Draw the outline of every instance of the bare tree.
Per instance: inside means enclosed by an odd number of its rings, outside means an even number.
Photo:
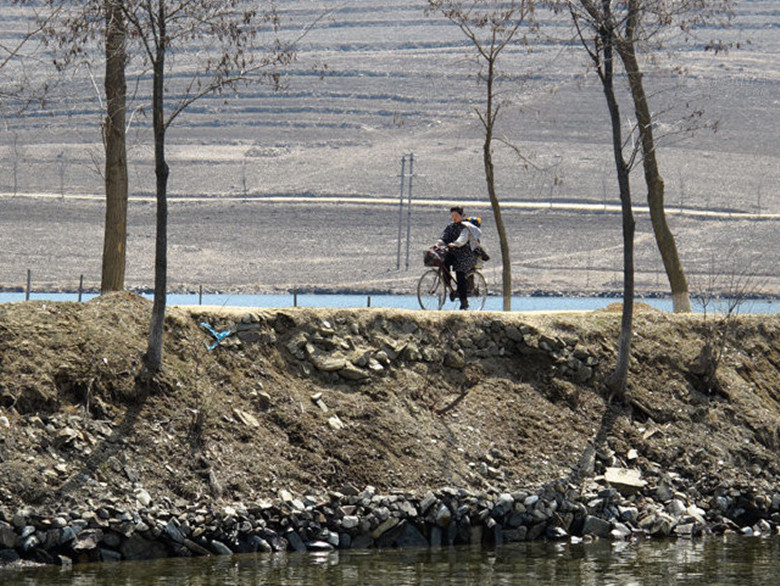
[[[156,221],[154,296],[149,338],[142,376],[148,378],[160,371],[162,364],[164,315],[166,306],[167,252],[167,184],[170,171],[166,158],[166,132],[171,125],[191,104],[209,94],[236,87],[238,83],[265,80],[278,85],[280,78],[280,70],[294,60],[294,43],[285,43],[280,38],[280,19],[273,6],[258,12],[256,4],[248,4],[239,0],[125,0],[123,5],[129,33],[139,41],[152,72],[151,103],[153,128],[157,210]],[[179,73],[190,74],[183,86],[177,86],[166,65],[168,56],[188,52],[189,66]],[[169,104],[166,99],[168,92],[178,97]],[[265,45],[260,44],[265,32],[271,37]]]
[[[511,262],[508,240],[495,183],[495,168],[493,160],[493,144],[495,127],[501,105],[497,98],[496,87],[499,81],[498,60],[503,50],[516,40],[521,26],[531,20],[534,6],[533,0],[512,0],[505,2],[497,2],[493,0],[429,0],[429,9],[436,11],[458,26],[475,49],[481,68],[477,78],[485,84],[485,102],[475,109],[484,130],[483,162],[488,193],[498,234],[502,260],[502,290],[504,311],[511,310],[512,285]]]
[[[18,193],[18,178],[20,162],[22,161],[24,148],[19,146],[18,135],[15,131],[13,134],[13,142],[12,146],[13,160],[12,166],[13,170],[13,194],[15,197]]]
[[[105,95],[105,116],[102,128],[105,155],[103,175],[106,201],[101,283],[101,292],[115,291],[124,289],[126,257],[128,182],[125,129],[126,95],[125,69],[127,60],[126,45],[126,26],[123,9],[124,0],[87,0],[81,3],[74,3],[67,0],[45,0],[48,11],[45,16],[38,15],[38,21],[44,32],[45,42],[57,48],[53,64],[60,70],[79,66],[84,62],[90,62],[97,40],[102,39],[104,43],[105,73],[103,84]],[[32,7],[30,0],[19,0]]]
[[[755,259],[737,258],[732,250],[711,258],[711,268],[694,283],[694,299],[701,308],[704,343],[698,355],[688,367],[698,389],[703,392],[717,394],[723,390],[717,376],[718,369],[729,347],[737,336],[737,317],[749,299],[759,297],[765,282],[758,277],[755,271]]]
[[[691,312],[688,283],[679,255],[675,239],[667,223],[665,211],[665,185],[661,175],[656,154],[657,144],[653,131],[654,121],[645,87],[645,77],[640,64],[639,56],[642,50],[650,52],[662,48],[669,35],[678,31],[687,34],[694,26],[715,22],[726,24],[732,15],[733,0],[620,0],[611,4],[611,17],[614,24],[615,48],[622,62],[628,80],[642,155],[642,161],[651,221],[656,241],[670,285],[675,312]],[[707,45],[721,49],[723,43],[713,42]]]
[[[622,398],[625,392],[631,350],[634,294],[634,244],[635,222],[632,209],[630,179],[630,169],[636,151],[632,152],[628,161],[624,155],[620,110],[614,87],[615,74],[614,69],[615,61],[616,27],[611,0],[569,0],[569,9],[582,44],[591,59],[601,82],[609,112],[612,130],[612,143],[621,204],[623,241],[623,305],[616,366],[607,382],[610,391]]]
[[[123,10],[123,0],[104,0],[105,28],[105,70],[104,87],[106,98],[106,113],[103,131],[105,150],[105,170],[104,174],[106,202],[101,281],[101,292],[124,290],[126,259],[128,186],[128,171],[126,141],[126,118],[127,90],[125,69],[127,57],[126,48],[126,23]]]

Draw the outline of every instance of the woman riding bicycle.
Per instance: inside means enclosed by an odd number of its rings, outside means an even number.
[[[467,273],[473,269],[479,258],[476,249],[479,245],[479,239],[481,232],[478,227],[464,219],[464,209],[460,206],[453,206],[450,210],[452,222],[446,227],[437,243],[438,246],[446,247],[447,251],[444,262],[447,267],[451,267],[456,271],[457,291],[460,302],[460,310],[468,310],[468,292]]]

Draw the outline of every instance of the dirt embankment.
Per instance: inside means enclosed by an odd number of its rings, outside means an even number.
[[[150,302],[128,293],[102,297],[84,304],[37,302],[0,305],[0,506],[9,516],[20,507],[53,512],[71,504],[110,501],[133,507],[140,493],[171,502],[249,502],[288,490],[298,494],[372,485],[382,492],[397,489],[419,494],[448,485],[476,490],[532,488],[557,479],[572,482],[598,474],[609,464],[639,469],[646,478],[668,477],[698,505],[706,508],[712,496],[733,490],[748,491],[769,506],[780,475],[780,316],[742,316],[734,323],[713,384],[707,384],[696,360],[715,322],[701,317],[668,315],[639,305],[627,402],[609,407],[601,384],[614,361],[620,313],[533,315],[488,313],[476,315],[379,310],[243,309],[171,308],[166,321],[164,371],[154,389],[140,388],[135,379],[146,343]],[[228,335],[210,351],[206,346],[217,341],[200,322]]]

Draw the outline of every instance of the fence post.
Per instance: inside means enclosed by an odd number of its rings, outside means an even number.
[[[202,285],[203,284],[199,285],[199,291],[198,304],[199,306],[202,305],[202,301],[203,289]]]
[[[370,308],[371,306],[371,295],[368,295],[367,298],[367,307]]]
[[[297,307],[297,289],[294,289],[293,292],[293,307]]]
[[[78,292],[78,302],[82,302],[83,286],[83,273],[80,277]]]
[[[25,300],[29,300],[30,298],[31,286],[31,270],[29,269],[28,268],[27,273],[26,292],[25,296]]]

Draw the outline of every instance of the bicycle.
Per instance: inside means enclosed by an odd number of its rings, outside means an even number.
[[[457,309],[460,303],[456,288],[456,276],[444,263],[445,250],[434,247],[425,252],[424,264],[430,268],[421,275],[417,285],[417,296],[421,309],[430,310]],[[483,309],[487,298],[487,281],[479,270],[482,265],[476,265],[474,269],[467,272],[469,311],[478,311]]]

